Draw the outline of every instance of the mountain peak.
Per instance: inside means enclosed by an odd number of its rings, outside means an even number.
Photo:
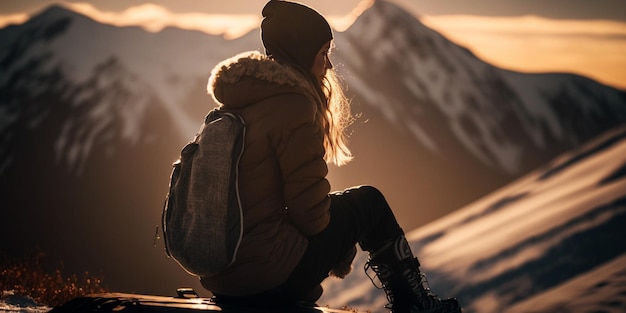
[[[60,4],[54,4],[47,7],[43,10],[32,17],[28,22],[39,21],[44,21],[57,20],[67,18],[83,17],[88,19],[87,17],[72,10]]]
[[[366,38],[377,40],[382,38],[391,38],[400,39],[401,36],[410,41],[421,41],[417,48],[424,46],[430,46],[435,44],[444,46],[444,50],[452,49],[463,55],[468,56],[472,59],[478,58],[468,49],[451,41],[441,34],[422,23],[419,18],[399,5],[387,0],[371,0],[370,6],[358,17],[353,26],[360,25],[353,28],[364,28],[360,30]]]
[[[56,4],[49,6],[40,12],[33,15],[27,22],[23,24],[28,31],[30,39],[39,39],[50,40],[61,35],[66,32],[70,25],[77,22],[86,23],[96,23],[94,20],[86,16],[76,12],[62,5]]]
[[[386,0],[371,0],[371,4],[369,8],[366,12],[378,12],[378,14],[382,14],[387,17],[398,18],[404,20],[412,20],[420,24],[419,20],[405,9],[397,4]]]

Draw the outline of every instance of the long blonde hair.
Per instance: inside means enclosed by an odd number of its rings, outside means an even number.
[[[316,118],[319,126],[324,132],[325,160],[338,166],[344,165],[353,159],[353,157],[347,145],[347,136],[346,131],[348,126],[355,120],[350,109],[350,102],[345,95],[340,81],[334,69],[328,69],[321,83],[315,79],[312,79],[318,87],[317,90],[320,90],[320,101],[318,101]]]
[[[341,82],[334,69],[327,69],[326,73],[321,81],[310,72],[291,62],[283,62],[274,56],[268,56],[293,70],[296,75],[300,74],[305,78],[303,87],[310,98],[316,105],[315,118],[318,125],[324,135],[325,161],[340,166],[344,165],[354,158],[347,145],[347,127],[351,125],[355,119],[351,113],[349,99],[345,96]]]

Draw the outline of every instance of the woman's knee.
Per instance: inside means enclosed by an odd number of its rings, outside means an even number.
[[[363,185],[358,187],[359,192],[361,193],[364,198],[368,199],[368,202],[375,204],[377,208],[390,210],[389,206],[385,197],[381,191],[377,188],[373,186],[367,185]]]
[[[369,185],[361,185],[359,186],[353,187],[348,189],[347,191],[356,193],[362,196],[370,198],[385,199],[384,196],[381,191],[377,188],[373,186]]]

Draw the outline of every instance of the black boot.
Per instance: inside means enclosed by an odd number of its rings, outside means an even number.
[[[461,313],[461,308],[457,300],[453,298],[443,300],[431,291],[425,276],[419,271],[420,262],[413,256],[407,241],[404,236],[400,236],[377,251],[370,252],[370,258],[365,265],[366,274],[369,268],[373,269],[382,284],[382,287],[387,295],[389,303],[386,307],[392,310],[393,313]]]

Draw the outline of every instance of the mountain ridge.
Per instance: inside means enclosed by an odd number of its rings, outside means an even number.
[[[384,64],[379,71],[389,66],[402,74],[401,81],[410,95],[405,98],[394,98],[406,105],[418,105],[422,102],[430,101],[437,110],[430,113],[430,117],[441,112],[451,124],[450,128],[454,137],[483,162],[497,165],[509,173],[518,173],[532,169],[539,164],[510,164],[510,160],[514,159],[515,149],[522,150],[541,148],[541,143],[547,141],[544,137],[549,136],[553,143],[558,141],[560,133],[555,128],[555,115],[564,114],[566,110],[554,110],[554,106],[550,107],[550,99],[542,99],[539,94],[530,102],[519,95],[533,90],[520,90],[518,81],[511,77],[519,74],[499,69],[485,62],[427,27],[395,5],[380,0],[354,22],[353,27],[363,32],[349,35],[353,38],[350,43],[365,45],[360,51],[372,51],[369,64]],[[606,118],[594,125],[611,125],[602,129],[605,131],[626,121],[622,104],[626,101],[626,93],[594,82],[595,87],[591,88],[591,80],[572,74],[563,75],[551,74],[555,88],[572,89],[584,86],[566,86],[567,81],[587,80],[586,89],[600,94],[611,93],[613,98],[619,98],[604,112],[619,113],[615,119]],[[499,122],[497,118],[506,120],[507,125],[514,121],[523,132],[504,131],[499,134],[493,129],[480,129]],[[594,100],[588,92],[584,101],[570,100],[570,110]],[[381,94],[394,95],[403,93],[395,86],[384,86],[390,90]],[[515,143],[524,140],[521,144],[529,146],[522,149],[512,146],[498,145],[498,143]],[[406,63],[400,64],[392,56],[407,54]],[[575,143],[576,145],[588,140],[593,136],[581,136]],[[478,83],[482,87],[479,91],[463,88],[463,84],[474,88]],[[345,58],[346,62],[353,61],[355,53],[349,53],[351,58]],[[402,49],[417,51],[413,54],[403,53]],[[503,130],[507,128],[497,124],[491,127]],[[503,140],[497,135],[508,135],[509,140]],[[376,31],[391,34],[376,36]],[[397,108],[399,105],[388,104],[387,108]],[[471,108],[472,112],[462,112],[465,107]],[[536,114],[544,105],[543,114]],[[444,88],[457,85],[451,91]],[[507,101],[506,106],[501,103],[496,107],[496,103]],[[389,57],[375,55],[388,53]],[[446,81],[442,83],[432,83],[436,80]],[[391,114],[380,109],[387,117]],[[375,81],[368,84],[373,89]],[[406,115],[397,113],[397,118]],[[520,155],[516,158],[529,157]],[[422,130],[421,134],[430,132]]]

